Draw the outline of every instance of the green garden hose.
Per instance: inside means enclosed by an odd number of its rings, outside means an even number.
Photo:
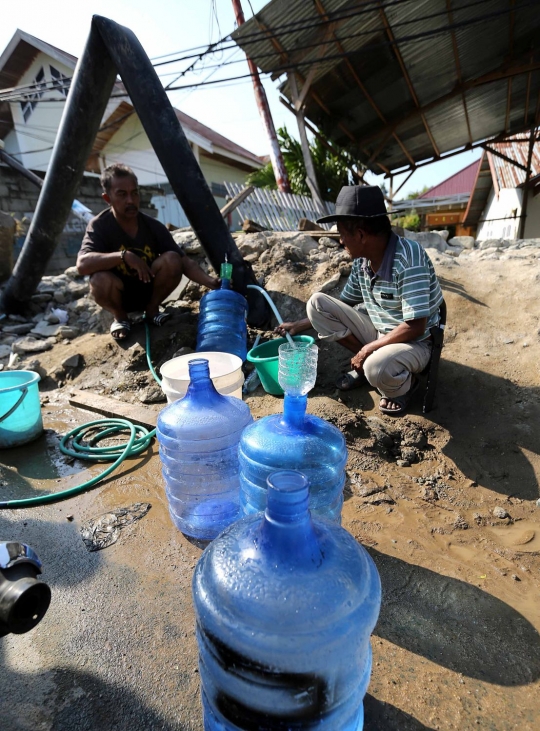
[[[135,425],[129,420],[117,418],[111,418],[92,421],[76,427],[61,438],[60,449],[63,454],[71,457],[98,462],[116,460],[100,474],[74,487],[58,492],[25,499],[0,501],[0,509],[18,509],[35,507],[54,503],[74,497],[92,488],[116,469],[126,458],[137,456],[148,448],[156,433],[156,428],[149,431],[141,425]],[[122,432],[130,432],[128,442],[111,446],[99,446],[99,442]],[[151,362],[150,349],[150,331],[148,325],[145,321],[146,335],[146,351],[148,366],[155,380],[162,384]],[[86,437],[87,442],[83,443]]]

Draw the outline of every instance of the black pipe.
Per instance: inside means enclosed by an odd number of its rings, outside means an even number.
[[[218,273],[226,254],[233,267],[234,288],[246,295],[249,305],[248,323],[262,326],[270,319],[266,300],[247,289],[247,285],[256,281],[250,264],[244,261],[224,221],[159,79],[147,55],[132,31],[104,17],[94,16],[86,46],[75,72],[42,191],[23,249],[3,295],[2,308],[7,311],[20,311],[25,307],[44,273],[57,239],[64,227],[113,86],[115,77],[118,70],[137,113],[176,196],[185,212],[211,264]]]
[[[3,310],[10,312],[22,311],[36,289],[54,251],[57,239],[65,227],[77,189],[82,179],[86,163],[112,90],[116,75],[116,68],[97,30],[92,26],[85,48],[76,68],[52,154],[48,170],[25,243],[4,292],[1,305]]]
[[[0,161],[2,161],[22,175],[39,188],[43,188],[43,179],[25,167],[17,160],[3,150],[0,149]]]
[[[94,16],[92,23],[99,31],[120,74],[134,107],[175,194],[214,269],[218,274],[226,254],[229,262],[233,264],[233,276],[234,288],[247,297],[249,305],[248,323],[262,325],[269,320],[269,312],[265,300],[247,289],[247,285],[257,283],[250,265],[244,261],[225,223],[177,117],[153,66],[138,39],[131,30],[101,16]]]

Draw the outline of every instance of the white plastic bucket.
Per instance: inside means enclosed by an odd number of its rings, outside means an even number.
[[[189,361],[198,358],[203,358],[209,361],[210,376],[217,391],[223,395],[230,395],[241,399],[244,380],[241,358],[233,354],[218,352],[198,352],[181,356],[168,361],[161,366],[160,371],[163,380],[161,386],[164,393],[169,403],[182,398],[186,393],[190,382],[188,366]]]

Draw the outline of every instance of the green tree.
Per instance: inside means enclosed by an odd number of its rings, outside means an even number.
[[[343,186],[348,184],[353,170],[359,166],[349,154],[333,145],[335,154],[318,137],[309,145],[315,169],[317,180],[323,199],[333,201]],[[285,126],[277,130],[279,144],[288,174],[292,192],[301,195],[312,195],[306,182],[306,171],[300,142],[293,138],[288,132]],[[261,169],[249,175],[247,183],[258,187],[276,189],[277,185],[270,161]]]
[[[420,191],[416,191],[408,194],[406,199],[409,200],[414,200],[418,198],[421,195],[430,190],[430,186],[425,185]]]

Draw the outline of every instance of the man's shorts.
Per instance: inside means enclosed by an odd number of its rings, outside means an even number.
[[[147,283],[141,282],[137,277],[121,277],[124,287],[122,297],[122,301],[126,312],[144,312],[149,301],[152,295],[153,287],[153,282]]]

